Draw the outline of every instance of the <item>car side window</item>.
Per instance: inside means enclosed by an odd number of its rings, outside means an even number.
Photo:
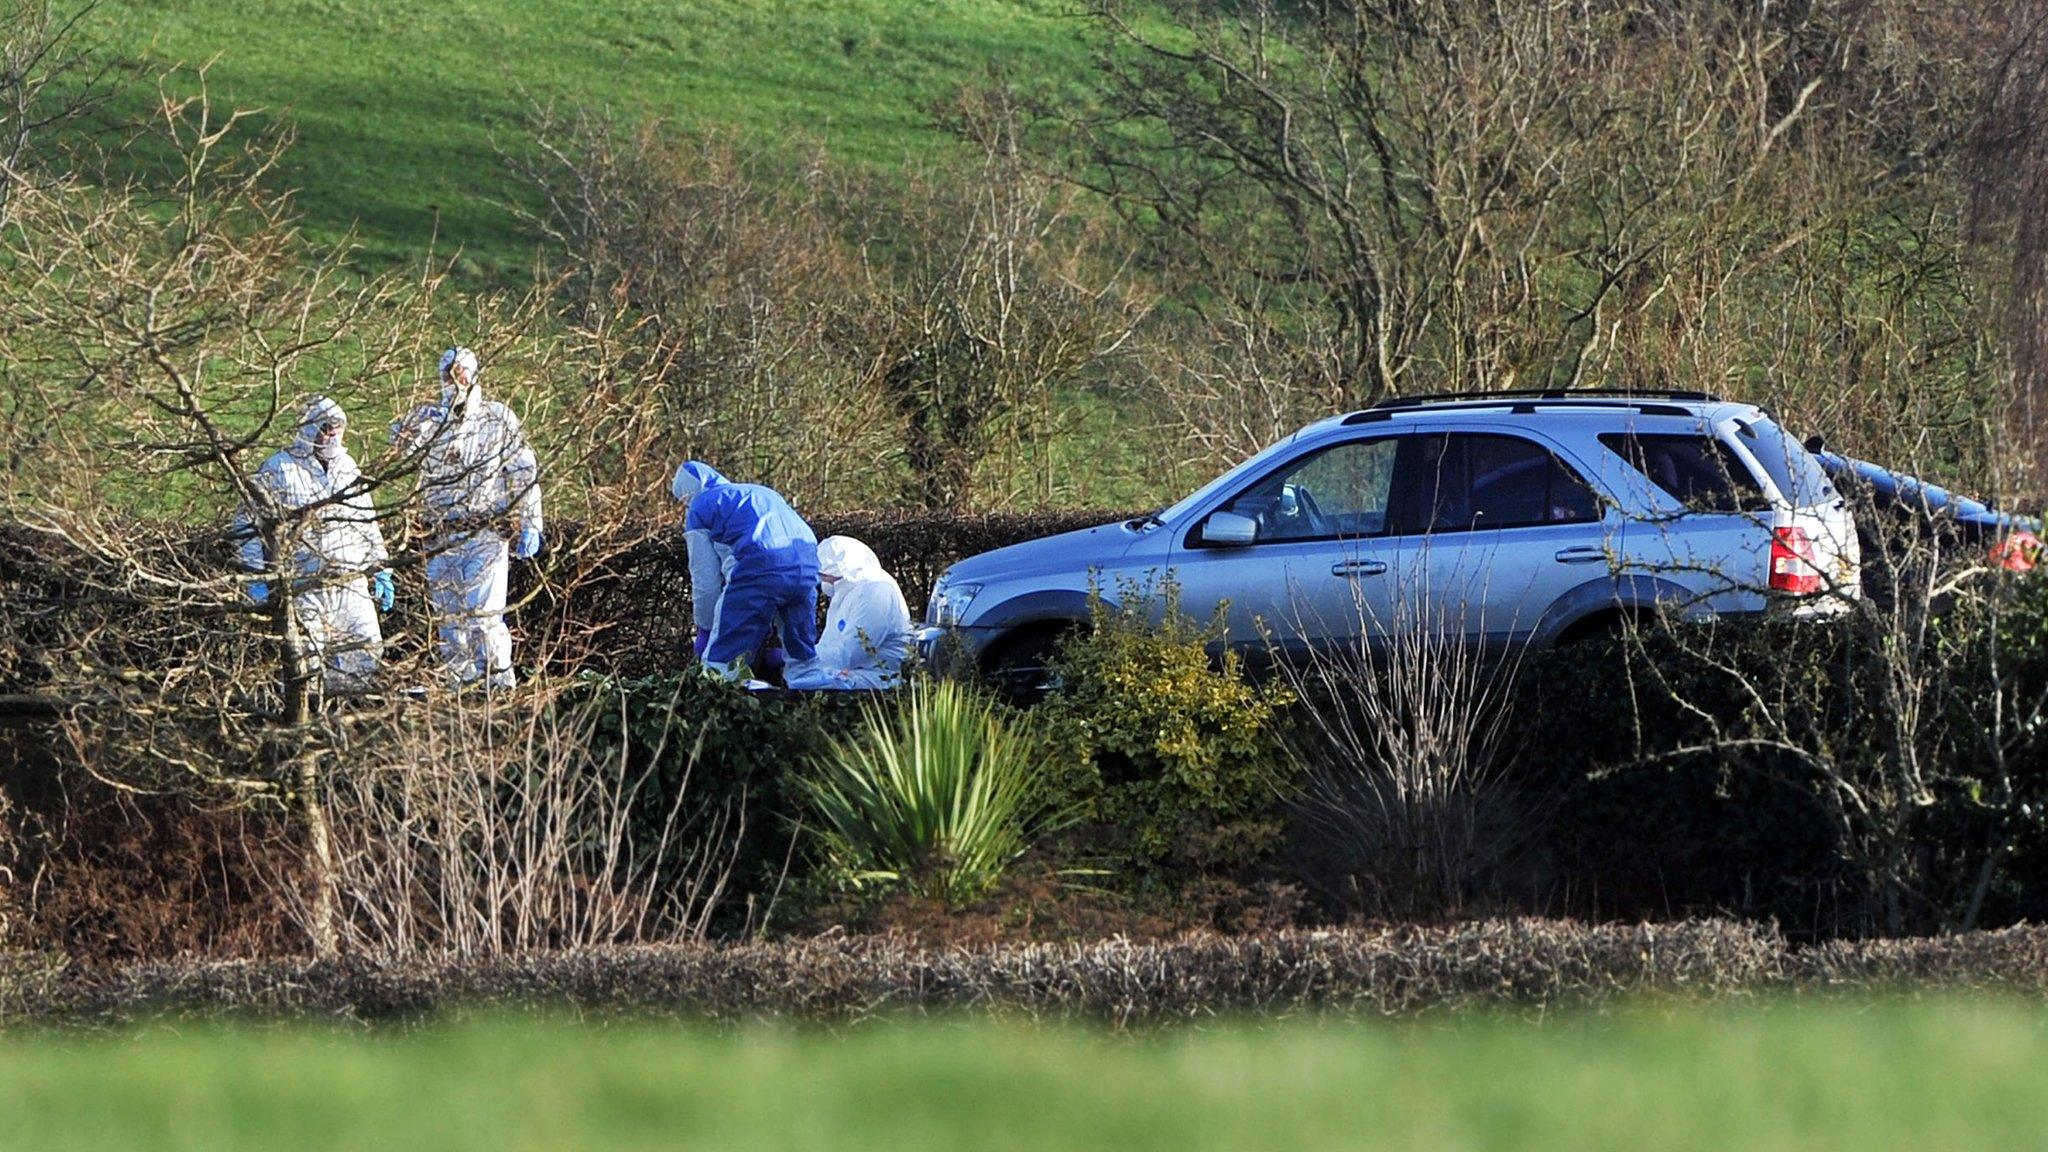
[[[1748,468],[1730,448],[1712,436],[1700,434],[1663,434],[1611,433],[1600,435],[1599,440],[1690,511],[1722,513],[1769,510],[1768,499]]]
[[[1257,524],[1256,542],[1294,541],[1382,535],[1385,530],[1398,440],[1386,437],[1340,444],[1270,475],[1234,497],[1223,509],[1252,518]]]
[[[1403,495],[1394,530],[1405,534],[1451,532],[1593,522],[1602,516],[1598,496],[1573,469],[1545,447],[1519,437],[1499,434],[1437,434],[1413,438],[1401,466]]]

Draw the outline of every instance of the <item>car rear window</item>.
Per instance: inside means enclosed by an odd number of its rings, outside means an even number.
[[[1803,509],[1831,502],[1836,494],[1824,471],[1814,457],[1769,418],[1738,423],[1738,429],[1749,451],[1770,476],[1773,482],[1794,508]]]
[[[1599,436],[1601,443],[1619,455],[1659,487],[1694,512],[1732,512],[1769,510],[1768,498],[1741,458],[1731,448],[1709,435],[1610,433]]]

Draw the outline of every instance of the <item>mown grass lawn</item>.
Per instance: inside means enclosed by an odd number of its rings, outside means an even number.
[[[943,145],[927,111],[931,103],[998,70],[1026,77],[1077,77],[1088,66],[1069,0],[444,0],[106,0],[91,15],[91,38],[153,72],[174,64],[211,65],[207,83],[218,101],[290,119],[299,132],[281,180],[298,191],[310,233],[329,241],[355,229],[367,264],[411,264],[438,238],[438,251],[465,250],[469,274],[484,279],[515,276],[529,267],[535,238],[521,228],[509,206],[531,195],[511,180],[492,143],[519,148],[523,113],[533,101],[615,108],[629,117],[655,116],[689,127],[728,126],[754,146],[784,147],[793,139],[816,139],[841,160],[890,168]],[[117,110],[132,115],[155,90],[146,83]],[[186,75],[172,82],[179,92],[193,88]]]
[[[895,1023],[830,1034],[762,1026],[729,1033],[681,1026],[494,1020],[377,1036],[299,1028],[155,1028],[122,1036],[16,1035],[0,1039],[0,1147],[11,1149],[522,1149],[703,1148],[842,1149],[1592,1149],[2015,1149],[2041,1146],[2048,1126],[2048,1011],[2032,1002],[1837,1003],[1637,1009],[1613,1017],[1408,1023],[1291,1023],[1174,1030],[1134,1037],[983,1022]]]

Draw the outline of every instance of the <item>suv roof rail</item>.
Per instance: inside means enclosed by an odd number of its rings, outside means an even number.
[[[1354,425],[1389,420],[1396,412],[1426,410],[1434,405],[1467,402],[1512,407],[1516,413],[1534,413],[1539,405],[1633,407],[1649,415],[1688,415],[1686,410],[1672,402],[1726,403],[1722,397],[1699,391],[1586,388],[1549,388],[1458,392],[1390,398],[1344,416],[1343,424]]]
[[[1576,398],[1686,401],[1715,403],[1724,402],[1722,397],[1701,391],[1656,389],[1604,388],[1593,387],[1565,388],[1551,387],[1495,390],[1471,390],[1387,398],[1368,406],[1366,411],[1423,406],[1439,403],[1480,400],[1568,400]]]

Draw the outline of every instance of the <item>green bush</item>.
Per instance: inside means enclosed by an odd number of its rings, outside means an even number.
[[[1279,731],[1293,695],[1282,685],[1248,683],[1235,653],[1211,661],[1210,646],[1220,640],[1221,618],[1201,626],[1180,613],[1176,589],[1169,583],[1163,590],[1126,589],[1120,607],[1096,601],[1088,630],[1068,639],[1053,661],[1059,687],[1037,711],[1065,751],[1052,783],[1057,803],[1073,808],[1090,826],[1092,840],[1131,881],[1178,885],[1200,876],[1244,869],[1277,848],[1284,825],[1280,804],[1293,770],[1280,751]]]
[[[669,843],[665,867],[677,875],[702,863],[690,853],[700,852],[707,838],[730,838],[733,872],[726,898],[737,916],[751,903],[760,910],[801,862],[796,857],[794,814],[803,797],[797,781],[804,767],[829,750],[831,732],[850,727],[861,715],[856,701],[841,694],[818,693],[802,698],[754,694],[691,670],[632,678],[586,676],[559,706],[596,709],[592,737],[605,757],[622,756],[630,779],[645,778],[634,801],[630,834],[638,844]],[[687,824],[680,836],[672,820]]]
[[[825,867],[842,887],[863,891],[896,888],[958,906],[985,892],[1040,834],[1059,826],[1066,813],[1045,808],[1042,782],[1047,750],[1025,726],[1005,715],[1001,706],[958,683],[920,681],[905,692],[898,707],[868,706],[861,730],[851,738],[832,740],[830,752],[801,783],[817,817]]]

